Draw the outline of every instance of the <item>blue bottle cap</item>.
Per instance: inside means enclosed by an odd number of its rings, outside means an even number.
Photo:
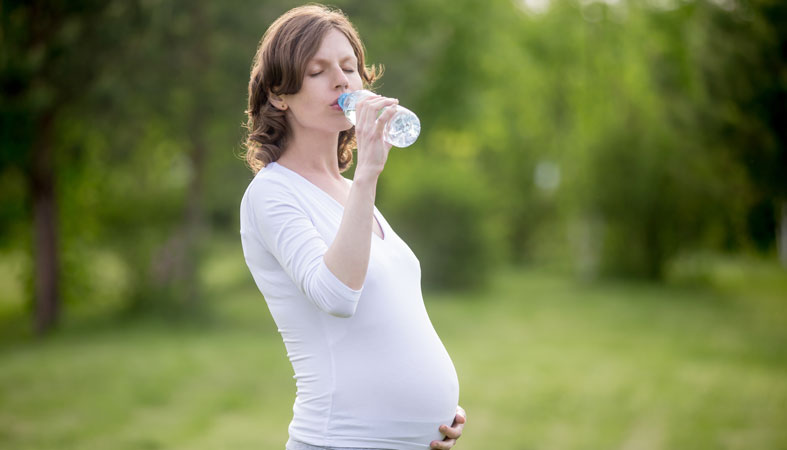
[[[345,102],[350,93],[344,93],[340,95],[338,99],[338,104],[343,111],[345,110]]]

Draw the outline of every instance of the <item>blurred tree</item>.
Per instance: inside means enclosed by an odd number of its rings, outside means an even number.
[[[208,135],[214,112],[214,103],[221,98],[223,87],[216,80],[217,65],[211,47],[216,31],[215,21],[216,9],[211,3],[174,1],[147,10],[151,18],[144,40],[147,50],[139,64],[152,65],[158,70],[139,70],[133,76],[148,86],[146,101],[151,107],[144,108],[149,119],[163,125],[166,134],[163,138],[172,143],[166,150],[183,172],[177,198],[167,221],[158,234],[163,238],[146,251],[146,257],[132,263],[132,268],[137,271],[128,307],[132,310],[142,310],[163,305],[179,304],[186,310],[197,308],[200,296],[200,285],[197,273],[206,224],[203,202],[208,151]],[[137,221],[129,217],[129,222]]]
[[[704,51],[698,54],[696,64],[701,74],[704,91],[703,106],[703,135],[707,145],[719,149],[719,153],[744,169],[746,173],[748,188],[744,193],[747,205],[745,232],[758,249],[764,250],[773,249],[780,229],[787,239],[787,135],[787,7],[787,3],[779,0],[752,0],[725,4],[724,8],[712,2],[703,1],[698,21],[701,27]],[[782,246],[781,262],[787,266],[787,246]]]
[[[379,203],[426,264],[425,279],[432,286],[457,286],[484,279],[499,254],[516,261],[574,260],[585,275],[602,268],[611,273],[658,278],[669,259],[681,251],[704,247],[737,249],[748,236],[762,249],[771,248],[785,191],[784,3],[773,0],[718,4],[702,1],[667,4],[631,0],[614,3],[556,0],[534,13],[526,2],[453,0],[336,1],[360,30],[371,61],[387,67],[377,91],[398,98],[422,118],[422,136],[411,149],[393,151],[378,191]],[[203,243],[222,234],[237,240],[237,202],[252,175],[240,157],[249,69],[256,45],[270,22],[300,1],[161,2],[4,2],[1,9],[0,246],[14,246],[33,229],[36,328],[43,331],[57,320],[59,301],[91,297],[90,286],[105,267],[88,259],[96,256],[117,262],[123,283],[105,280],[132,311],[179,304],[178,313],[198,305]],[[548,184],[539,179],[546,166],[552,174]]]
[[[376,61],[386,64],[386,74],[381,81],[379,92],[400,99],[401,103],[417,112],[423,126],[418,142],[410,148],[392,151],[378,193],[379,205],[389,209],[389,219],[400,232],[422,262],[423,281],[426,287],[441,289],[469,289],[482,287],[507,251],[500,238],[505,230],[503,208],[520,199],[514,195],[499,196],[504,192],[500,185],[490,186],[490,180],[500,183],[502,177],[485,169],[481,163],[489,156],[485,154],[490,145],[482,139],[489,127],[498,127],[494,122],[500,105],[489,102],[490,98],[510,86],[510,82],[501,83],[512,55],[511,36],[518,34],[515,21],[517,10],[512,3],[499,1],[483,3],[471,1],[426,0],[389,3],[381,2],[379,7],[357,5],[346,10],[351,19],[356,22]],[[502,147],[496,151],[504,152],[510,148]]]
[[[614,15],[616,6],[597,6],[596,11],[586,11],[586,16],[594,18],[585,23],[588,48],[583,59],[583,74],[592,90],[581,96],[593,103],[579,103],[584,112],[582,134],[587,155],[581,161],[586,164],[580,185],[582,194],[578,198],[590,214],[599,213],[604,225],[598,237],[602,240],[600,268],[609,274],[660,279],[666,263],[679,252],[696,245],[711,222],[721,215],[721,207],[729,198],[727,189],[707,189],[723,182],[721,172],[703,168],[719,166],[711,150],[699,141],[695,105],[697,100],[690,55],[690,37],[695,9],[693,4],[682,4],[670,9],[643,7],[638,2],[628,2],[625,21],[619,22]]]
[[[4,177],[19,173],[24,175],[28,191],[23,195],[31,212],[29,216],[16,216],[18,220],[31,221],[33,232],[34,266],[35,329],[41,335],[57,323],[60,312],[60,270],[58,236],[57,171],[60,164],[68,164],[71,155],[55,153],[59,137],[58,125],[68,107],[79,100],[85,89],[115,57],[115,46],[137,23],[138,11],[136,2],[83,0],[79,1],[44,1],[4,2],[0,11],[2,27],[2,53],[0,57],[0,83],[3,101],[0,109],[3,149],[0,159],[0,173]]]
[[[125,198],[121,208],[104,207],[96,211],[107,225],[101,239],[123,258],[129,280],[125,311],[137,313],[157,311],[179,315],[200,309],[201,283],[198,274],[205,242],[210,236],[210,220],[215,219],[225,228],[232,224],[233,205],[225,200],[242,187],[245,170],[241,161],[234,155],[239,138],[248,68],[260,33],[255,18],[272,6],[256,6],[249,2],[215,3],[174,1],[146,5],[144,12],[147,22],[144,30],[129,38],[130,49],[121,65],[101,81],[107,87],[101,95],[112,107],[110,112],[99,119],[99,132],[116,144],[105,148],[104,166],[111,175],[106,180],[107,198]]]

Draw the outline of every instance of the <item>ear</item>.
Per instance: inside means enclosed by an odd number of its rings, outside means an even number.
[[[279,95],[269,92],[268,97],[269,102],[275,107],[280,110],[283,111],[287,109],[287,105],[283,95]]]

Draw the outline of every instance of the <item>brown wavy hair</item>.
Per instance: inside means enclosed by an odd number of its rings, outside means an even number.
[[[249,92],[246,128],[248,132],[245,144],[245,158],[248,165],[255,174],[269,163],[277,160],[284,152],[291,132],[287,123],[285,112],[278,109],[269,101],[269,94],[280,95],[295,94],[301,89],[307,63],[316,53],[324,36],[333,28],[345,34],[353,48],[358,64],[358,72],[367,90],[381,76],[382,68],[365,65],[365,50],[356,30],[342,11],[319,4],[310,4],[289,10],[272,23],[262,37],[253,61],[248,91]],[[354,127],[339,133],[337,145],[338,165],[341,173],[352,164],[352,150],[356,147]]]

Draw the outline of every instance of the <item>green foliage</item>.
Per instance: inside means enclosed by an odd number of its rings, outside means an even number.
[[[421,259],[425,286],[460,288],[480,287],[491,269],[501,262],[557,263],[587,276],[606,274],[659,279],[676,256],[703,249],[774,252],[776,212],[787,191],[784,100],[784,1],[760,0],[730,4],[704,1],[661,3],[630,1],[613,3],[554,0],[541,12],[528,8],[528,2],[423,0],[376,2],[342,0],[335,3],[355,22],[368,49],[369,62],[387,67],[377,91],[396,98],[420,116],[424,132],[413,148],[393,151],[380,185],[377,205]],[[199,283],[188,281],[203,263],[200,244],[220,236],[238,236],[238,201],[252,175],[240,157],[249,66],[264,28],[298,1],[237,2],[70,2],[36,9],[27,3],[11,2],[1,10],[3,37],[0,72],[0,247],[10,254],[32,250],[29,166],[37,154],[34,143],[44,111],[54,111],[51,139],[55,153],[59,238],[63,259],[63,291],[67,302],[126,302],[132,310],[152,305],[183,304],[199,296]],[[100,275],[79,263],[94,256],[111,262],[107,277],[119,283],[112,296],[101,286]],[[559,181],[548,189],[539,186],[536,173],[545,163],[558,170]],[[174,258],[194,264],[165,263]]]
[[[421,262],[422,284],[427,288],[452,290],[475,289],[485,286],[500,259],[498,253],[501,244],[497,241],[490,207],[491,193],[483,174],[461,165],[447,157],[424,157],[406,150],[395,150],[389,159],[394,159],[384,175],[380,201],[382,210],[397,233],[412,249]]]
[[[705,51],[697,53],[694,63],[700,73],[699,82],[703,96],[698,105],[698,112],[702,118],[702,135],[708,145],[714,147],[717,159],[733,162],[741,172],[746,188],[746,209],[741,216],[745,220],[741,235],[765,253],[774,247],[780,207],[787,199],[787,82],[783,75],[787,67],[784,49],[787,45],[787,3],[775,0],[753,0],[739,5],[731,11],[709,6],[699,8],[696,21],[703,32],[698,36]]]

